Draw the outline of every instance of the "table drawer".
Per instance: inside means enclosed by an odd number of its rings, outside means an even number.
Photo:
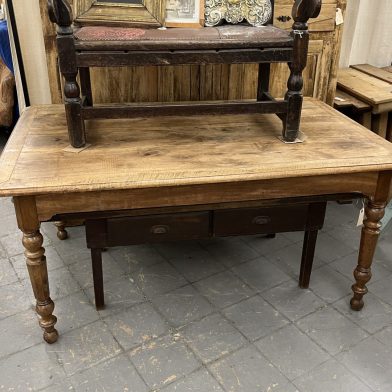
[[[137,244],[149,242],[159,242],[181,240],[188,240],[209,237],[210,212],[196,212],[190,213],[146,216],[126,217],[108,219],[106,228],[107,234],[107,246],[116,246]]]
[[[305,204],[303,205],[285,206],[262,208],[255,208],[231,210],[218,210],[214,212],[214,236],[220,236],[245,235],[252,234],[263,234],[304,230],[307,223],[309,205]]]

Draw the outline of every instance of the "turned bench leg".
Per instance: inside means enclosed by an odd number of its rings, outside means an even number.
[[[93,248],[91,251],[92,260],[93,280],[94,284],[95,304],[97,310],[103,309],[105,305],[104,302],[104,294],[103,279],[102,256],[102,249]]]
[[[23,233],[23,243],[25,250],[26,261],[31,283],[36,301],[36,312],[40,317],[39,324],[44,331],[43,338],[48,343],[53,343],[57,341],[58,337],[58,332],[54,327],[58,319],[53,314],[54,308],[54,304],[50,297],[47,267],[45,253],[43,246],[43,237],[39,230],[40,224],[37,216],[35,198],[33,197],[18,197],[13,199],[19,228]]]

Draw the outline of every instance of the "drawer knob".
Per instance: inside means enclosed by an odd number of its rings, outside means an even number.
[[[271,218],[267,216],[258,216],[254,218],[252,222],[255,224],[259,225],[263,225],[268,224],[271,220]]]
[[[169,227],[165,225],[156,225],[151,227],[151,232],[154,234],[167,234],[169,231]]]
[[[286,22],[291,20],[291,17],[289,16],[282,16],[284,15],[277,17],[277,21],[278,20],[282,22]]]

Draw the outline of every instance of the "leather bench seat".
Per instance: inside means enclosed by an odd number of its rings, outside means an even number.
[[[217,27],[207,27],[202,29],[182,28],[154,29],[89,26],[81,27],[75,31],[75,45],[77,50],[161,50],[194,50],[217,49],[230,49],[292,47],[293,39],[289,32],[270,25],[261,27],[255,27],[244,25],[225,25]]]

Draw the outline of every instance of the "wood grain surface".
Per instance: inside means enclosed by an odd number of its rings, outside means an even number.
[[[92,145],[79,153],[69,148],[63,105],[33,107],[24,112],[0,159],[0,196],[33,194],[111,190],[169,186],[248,181],[333,174],[362,173],[392,169],[392,145],[319,101],[309,99],[305,101],[301,129],[307,138],[303,144],[286,144],[279,140],[282,124],[276,115],[239,115],[141,118],[118,120],[93,120],[88,123],[88,136]]]

